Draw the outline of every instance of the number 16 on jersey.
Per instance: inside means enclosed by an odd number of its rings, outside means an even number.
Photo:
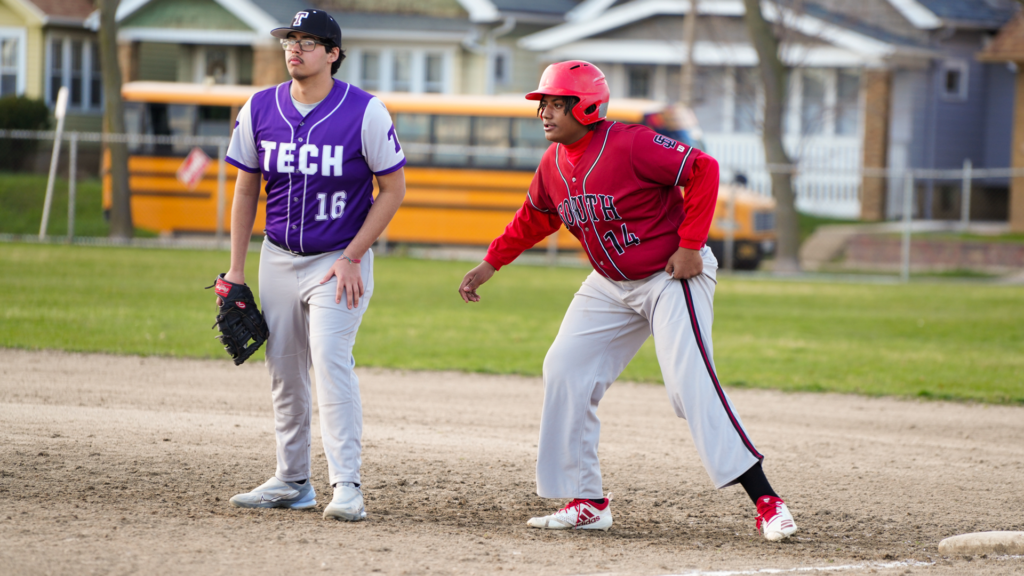
[[[330,213],[327,212],[327,193],[317,193],[316,197],[319,204],[316,216],[316,220],[323,221],[329,218],[333,220],[340,218],[343,214],[345,209],[347,199],[347,195],[346,191],[337,191],[330,195]]]

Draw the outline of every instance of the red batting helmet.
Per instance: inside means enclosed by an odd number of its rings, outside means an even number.
[[[542,74],[537,90],[526,95],[527,100],[541,100],[544,95],[555,96],[577,96],[581,102],[572,108],[572,114],[581,123],[585,125],[605,119],[610,95],[608,86],[604,74],[594,65],[588,62],[577,60],[573,60],[549,65]]]

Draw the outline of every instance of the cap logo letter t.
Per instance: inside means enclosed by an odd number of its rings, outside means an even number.
[[[308,17],[309,13],[305,11],[299,11],[295,16],[292,25],[297,27],[302,25],[302,20]]]

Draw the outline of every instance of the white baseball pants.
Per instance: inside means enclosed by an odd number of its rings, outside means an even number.
[[[593,271],[575,295],[543,364],[545,394],[538,450],[537,495],[547,498],[604,498],[598,454],[600,423],[596,413],[600,400],[649,336],[653,337],[668,396],[677,416],[686,419],[703,465],[717,488],[727,487],[762,458],[753,446],[733,406],[718,381],[713,362],[711,338],[717,262],[708,247],[702,249],[704,272],[691,280],[681,281],[662,271],[641,281],[613,281]]]
[[[362,413],[358,379],[354,371],[355,362],[352,352],[357,332],[373,291],[373,253],[368,250],[360,265],[365,292],[357,307],[348,310],[344,296],[340,304],[335,303],[337,281],[335,277],[323,285],[318,284],[342,252],[335,252],[312,256],[297,256],[264,240],[259,271],[260,299],[270,332],[266,352],[266,365],[270,373],[277,446],[277,468],[275,476],[282,481],[299,481],[311,477],[311,423],[312,409],[310,367],[315,372],[321,434],[328,464],[330,482],[360,482]]]

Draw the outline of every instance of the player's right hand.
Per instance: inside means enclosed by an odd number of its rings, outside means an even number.
[[[459,288],[459,293],[465,303],[474,302],[479,302],[480,298],[475,290],[490,279],[496,271],[494,267],[489,263],[484,261],[466,274]]]

